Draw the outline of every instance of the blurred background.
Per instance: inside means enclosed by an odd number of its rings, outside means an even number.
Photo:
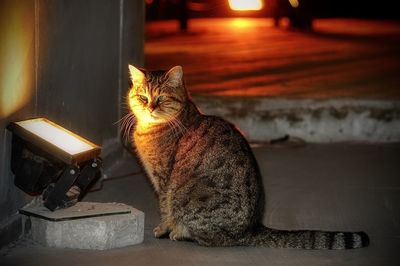
[[[400,96],[400,23],[393,1],[358,1],[266,0],[242,1],[238,0],[214,1],[150,1],[146,2],[146,19],[144,61],[145,69],[167,69],[175,65],[183,65],[187,87],[196,102],[205,113],[222,116],[239,126],[250,140],[265,141],[289,134],[310,142],[365,141],[393,141],[400,140],[398,125],[400,115],[398,107]]]
[[[147,0],[146,5],[146,30],[145,67],[152,69],[164,69],[179,63],[184,66],[188,88],[194,94],[242,96],[261,96],[321,98],[342,97],[373,98],[399,98],[399,46],[400,26],[396,9],[392,1],[334,1],[292,0],[218,1],[214,0],[194,1],[185,1]]]

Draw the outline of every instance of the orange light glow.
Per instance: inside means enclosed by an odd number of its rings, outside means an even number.
[[[8,1],[5,8],[0,11],[0,63],[0,118],[6,117],[10,115],[25,106],[31,100],[33,86],[34,60],[34,27],[32,26],[33,14],[26,5],[20,5],[18,1]]]
[[[289,2],[293,8],[297,8],[299,5],[299,1],[297,0],[289,0]]]
[[[251,20],[243,18],[236,18],[232,20],[231,24],[236,28],[246,28],[252,25],[253,24]]]
[[[261,0],[229,0],[229,5],[232,10],[239,11],[249,11],[254,10],[252,11],[261,10],[263,7],[263,1]]]

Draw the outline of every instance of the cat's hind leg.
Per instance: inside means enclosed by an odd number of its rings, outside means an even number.
[[[198,181],[197,186],[187,186],[175,192],[172,204],[174,221],[181,223],[190,235],[190,239],[195,241],[204,246],[224,246],[241,245],[240,240],[247,231],[250,226],[252,220],[251,218],[252,212],[250,208],[246,208],[245,204],[248,204],[245,198],[233,191],[228,191],[217,188],[203,187]],[[174,236],[173,232],[170,236]]]

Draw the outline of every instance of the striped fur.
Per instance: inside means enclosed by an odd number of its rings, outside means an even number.
[[[364,233],[308,231],[286,231],[267,228],[261,223],[264,211],[264,194],[262,180],[258,166],[252,151],[244,137],[235,126],[220,118],[201,114],[189,97],[184,86],[181,67],[175,67],[168,71],[147,72],[130,66],[132,85],[129,95],[129,104],[136,121],[134,126],[133,139],[137,153],[148,176],[159,198],[161,222],[154,230],[155,237],[169,236],[173,240],[189,239],[206,246],[232,246],[236,245],[315,249],[344,249],[364,247],[369,243],[368,236]]]
[[[290,248],[313,249],[352,249],[365,247],[369,245],[369,239],[366,233],[362,232],[338,232],[316,231],[306,230],[292,231],[277,230],[259,226],[248,239],[249,245],[260,246],[265,246],[277,248]]]

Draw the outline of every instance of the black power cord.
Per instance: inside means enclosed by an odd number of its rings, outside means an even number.
[[[249,145],[253,148],[265,147],[270,148],[293,148],[302,147],[306,146],[306,141],[298,137],[294,137],[287,134],[283,136],[269,141],[251,141]]]

